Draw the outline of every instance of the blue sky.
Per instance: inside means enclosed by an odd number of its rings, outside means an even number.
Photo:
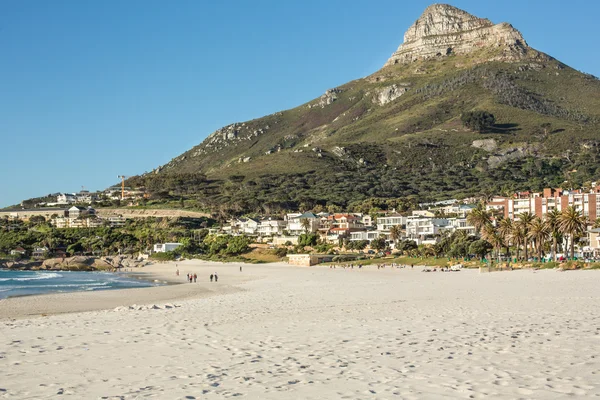
[[[401,42],[405,31],[432,1],[289,0],[220,1],[90,0],[2,0],[0,8],[0,207],[17,203],[23,199],[60,191],[99,190],[117,182],[116,175],[134,175],[149,171],[201,142],[207,135],[222,126],[294,107],[322,94],[327,89],[376,72]],[[580,70],[600,76],[597,24],[600,1],[517,0],[489,1],[459,0],[450,3],[475,15],[497,22],[509,22],[522,32],[529,44]]]

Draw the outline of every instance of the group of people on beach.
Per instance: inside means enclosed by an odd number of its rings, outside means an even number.
[[[186,280],[190,283],[196,283],[197,281],[197,275],[196,273],[192,274],[188,273],[186,276]],[[218,276],[216,272],[215,273],[210,275],[209,280],[210,278],[210,282],[218,282]],[[177,276],[181,275],[176,263],[176,276]],[[240,265],[240,271],[242,271],[242,267]]]

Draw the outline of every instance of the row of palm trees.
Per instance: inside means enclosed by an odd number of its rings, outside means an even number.
[[[573,206],[568,207],[562,211],[554,210],[546,214],[543,219],[529,212],[520,213],[514,221],[508,218],[497,219],[494,225],[492,212],[486,210],[485,203],[481,202],[467,217],[467,221],[476,228],[482,238],[491,244],[499,258],[501,251],[504,247],[509,258],[510,256],[510,248],[514,247],[516,251],[516,259],[519,260],[520,250],[523,249],[525,261],[529,259],[530,249],[537,255],[538,260],[542,259],[543,254],[549,243],[553,260],[556,261],[557,248],[564,238],[568,238],[570,246],[570,258],[574,260],[575,242],[585,234],[588,223],[587,219]]]

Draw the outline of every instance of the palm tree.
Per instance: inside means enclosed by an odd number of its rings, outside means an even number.
[[[513,240],[513,224],[511,218],[501,218],[498,223],[498,233],[502,238],[505,244],[507,256],[510,260],[510,245]]]
[[[550,235],[550,230],[548,225],[538,217],[535,217],[529,225],[529,230],[527,235],[529,239],[531,239],[534,246],[537,251],[538,261],[541,261],[542,254],[543,248],[547,239]]]
[[[578,211],[572,205],[563,210],[559,218],[559,228],[561,232],[570,236],[571,254],[571,259],[574,259],[575,238],[580,235],[582,235],[585,231],[587,224],[586,218]]]
[[[557,244],[562,235],[559,226],[559,220],[561,213],[556,208],[550,212],[546,214],[546,219],[545,221],[548,226],[552,240],[552,257],[553,261],[556,261],[557,248]]]
[[[401,237],[402,230],[400,225],[395,225],[390,228],[390,238],[395,244]]]
[[[516,259],[518,263],[519,258],[520,246],[525,244],[526,240],[526,234],[522,224],[518,223],[513,223],[512,226],[511,237],[516,247]]]
[[[519,219],[518,223],[520,224],[523,229],[524,233],[525,260],[527,263],[528,257],[529,231],[531,223],[535,217],[532,213],[528,212],[524,212],[518,215]]]
[[[482,235],[484,239],[492,245],[496,252],[497,259],[499,265],[501,261],[500,258],[500,252],[502,248],[505,244],[503,238],[495,228],[490,224],[485,226]]]
[[[486,209],[485,204],[482,200],[467,216],[467,222],[473,226],[474,226],[477,231],[482,234],[485,227],[491,224],[491,218],[489,213]]]
[[[304,218],[300,220],[300,224],[307,234],[310,227],[311,223],[309,219],[308,218]]]

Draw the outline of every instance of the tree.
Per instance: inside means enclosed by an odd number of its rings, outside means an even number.
[[[299,236],[298,243],[301,246],[314,246],[317,244],[317,240],[318,238],[316,234],[311,234],[305,233],[307,234],[302,234]]]
[[[386,240],[384,238],[380,237],[371,241],[371,248],[376,249],[374,250],[380,251],[386,248],[387,246]]]
[[[541,261],[543,248],[547,239],[548,239],[550,235],[550,231],[548,225],[538,217],[535,217],[530,223],[529,227],[528,238],[531,239],[534,246],[537,251],[538,261]]]
[[[495,116],[487,111],[472,111],[464,113],[461,117],[461,120],[465,127],[481,133],[483,133],[487,131],[494,126],[495,122]]]
[[[523,230],[524,235],[523,240],[524,238],[525,261],[528,261],[528,255],[529,235],[529,231],[531,223],[535,217],[532,213],[528,212],[524,212],[518,215],[519,219],[518,223]]]
[[[585,231],[586,227],[586,219],[574,206],[570,206],[563,210],[559,218],[559,228],[561,232],[570,236],[571,255],[571,259],[574,259],[574,254],[575,240],[578,235],[582,235]]]
[[[516,248],[516,259],[518,263],[518,259],[519,261],[520,246],[524,245],[526,241],[526,233],[521,223],[516,222],[512,224],[511,237]]]
[[[562,234],[559,225],[561,212],[555,209],[550,212],[546,214],[545,221],[548,226],[550,233],[551,238],[552,236],[552,260],[556,261],[557,248],[557,244],[560,239],[562,239]]]
[[[401,237],[402,231],[401,226],[397,225],[395,225],[390,228],[390,238],[395,244]]]
[[[483,233],[484,239],[495,249],[497,257],[498,263],[502,262],[500,261],[500,252],[504,244],[503,238],[501,234],[490,224],[485,226]]]
[[[395,246],[396,250],[400,251],[405,254],[407,254],[412,250],[416,249],[418,247],[415,241],[411,240],[405,240],[400,242]]]
[[[485,240],[481,239],[475,241],[470,244],[469,249],[469,253],[477,255],[481,259],[483,259],[488,252],[492,249],[492,245],[488,242]]]
[[[300,220],[300,224],[304,230],[305,233],[308,233],[309,229],[311,225],[311,223],[309,219],[308,218],[304,218]]]
[[[485,203],[482,201],[477,204],[477,205],[467,216],[467,222],[473,226],[474,226],[477,231],[481,234],[486,226],[491,225],[491,218],[489,213],[486,209]]]
[[[510,254],[510,245],[513,240],[513,224],[511,218],[501,218],[498,223],[498,233],[502,238],[505,244],[507,257],[510,259],[511,255]]]

